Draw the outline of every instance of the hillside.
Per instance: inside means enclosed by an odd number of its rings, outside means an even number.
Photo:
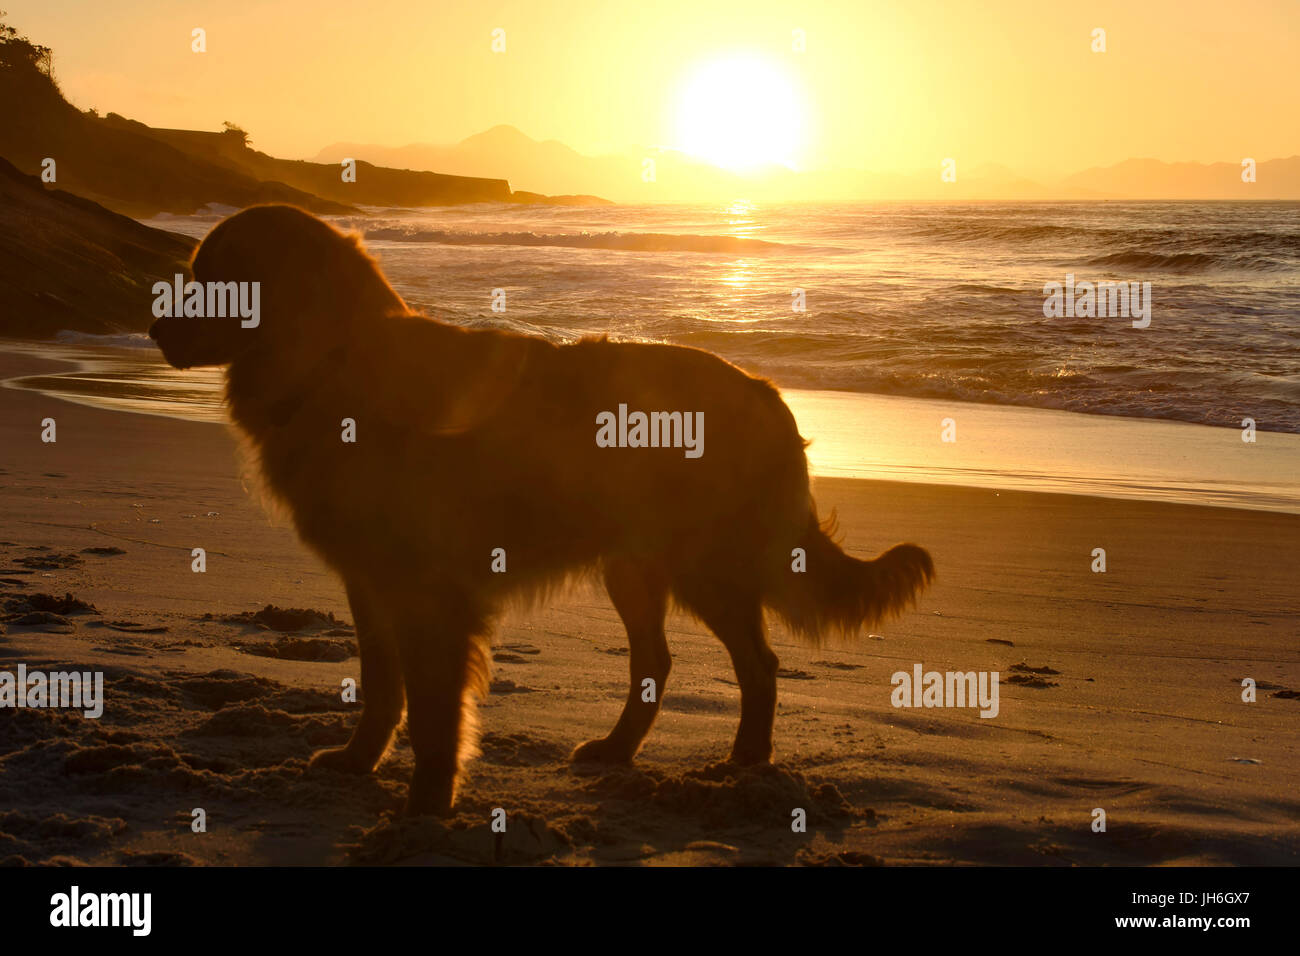
[[[0,114],[7,118],[0,126],[0,155],[27,174],[39,174],[46,157],[55,160],[57,185],[128,215],[145,218],[162,212],[189,214],[211,202],[240,207],[262,202],[291,202],[317,213],[347,213],[352,207],[330,201],[280,182],[264,180],[145,135],[115,116],[104,118],[77,109],[65,100],[50,76],[24,60],[22,41],[11,39],[0,47]]]
[[[355,182],[343,182],[340,164],[278,159],[248,147],[241,131],[210,132],[153,128],[141,123],[112,116],[105,120],[118,129],[127,130],[236,174],[257,180],[277,182],[328,201],[383,206],[417,206],[450,205],[478,202],[512,202],[512,192],[507,180],[380,167],[364,161],[358,161]]]
[[[0,127],[0,154],[24,173],[38,175],[46,158],[55,160],[57,185],[125,214],[143,219],[161,213],[190,214],[211,203],[240,208],[263,202],[290,202],[318,214],[360,214],[357,205],[404,206],[452,205],[481,202],[602,202],[591,197],[551,197],[530,193],[513,194],[507,179],[388,168],[358,160],[356,182],[344,182],[337,162],[313,162],[279,159],[249,148],[246,133],[233,127],[223,132],[159,129],[109,112],[106,116],[78,109],[65,99],[52,77],[51,52],[6,29],[0,32]]]
[[[96,334],[145,331],[152,321],[152,284],[187,269],[186,263],[194,245],[193,239],[154,229],[69,192],[47,188],[35,177],[25,175],[8,162],[0,158],[0,337],[47,338],[64,329]]]

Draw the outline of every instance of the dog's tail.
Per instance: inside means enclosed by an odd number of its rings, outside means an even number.
[[[925,549],[910,543],[896,545],[872,560],[862,560],[846,554],[835,541],[835,514],[822,523],[812,514],[803,544],[804,556],[792,555],[777,584],[765,597],[765,602],[797,634],[815,644],[828,634],[854,635],[863,625],[869,627],[912,606],[935,576],[933,560]]]

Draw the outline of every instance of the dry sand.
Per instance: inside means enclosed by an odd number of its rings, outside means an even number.
[[[375,776],[357,779],[305,768],[313,750],[345,741],[357,707],[340,702],[340,682],[359,673],[342,587],[242,485],[234,441],[222,427],[92,409],[25,391],[0,390],[0,599],[5,609],[0,668],[104,670],[107,704],[99,721],[60,710],[0,710],[0,859],[14,862],[267,864],[540,862],[555,863],[1295,864],[1300,861],[1300,698],[1296,570],[1300,565],[1300,516],[1077,496],[835,479],[816,483],[821,508],[837,507],[848,550],[865,557],[903,539],[930,547],[940,575],[918,610],[849,645],[809,649],[777,630],[772,641],[782,661],[776,767],[739,773],[722,765],[738,720],[738,692],[722,646],[694,621],[677,615],[668,622],[675,663],[661,715],[634,770],[573,769],[565,759],[573,745],[610,729],[626,691],[625,635],[604,594],[576,591],[532,615],[507,617],[498,632],[493,694],[482,704],[483,756],[471,765],[453,821],[397,821],[412,757],[403,735]],[[999,716],[982,720],[974,710],[892,708],[890,675],[919,663],[934,670],[998,670],[1002,678]],[[267,604],[320,611],[301,631],[280,633],[249,618]],[[31,359],[0,355],[0,378],[42,369]],[[96,613],[44,603],[37,593],[91,603]],[[488,822],[495,807],[507,810],[508,832],[493,834]],[[40,421],[56,418],[58,443],[41,443]],[[192,547],[207,549],[207,573],[190,571]],[[1090,572],[1095,547],[1107,549],[1107,573]],[[1242,702],[1243,677],[1258,681],[1258,701]],[[807,833],[791,832],[793,809],[807,810]],[[206,810],[207,833],[191,832],[191,811]],[[1107,811],[1107,832],[1092,832],[1094,807]]]

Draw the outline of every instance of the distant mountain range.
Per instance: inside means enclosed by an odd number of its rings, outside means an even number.
[[[1206,199],[1271,199],[1300,200],[1300,155],[1286,158],[1257,161],[1254,183],[1242,182],[1242,161],[1207,164],[1189,162],[1167,163],[1152,159],[1129,159],[1112,166],[1085,170],[1061,181],[1063,187],[1090,191],[1104,198],[1121,198],[1163,200]]]
[[[1118,200],[1271,199],[1300,200],[1300,156],[1257,162],[1256,183],[1243,183],[1241,161],[1208,164],[1137,159],[1075,173],[1055,182],[1037,182],[1004,166],[986,164],[966,169],[958,161],[956,182],[941,182],[939,164],[931,171],[884,173],[850,170],[795,172],[783,167],[763,167],[745,175],[715,168],[676,151],[659,148],[633,149],[617,155],[586,156],[555,140],[536,141],[512,126],[500,125],[450,146],[415,144],[397,147],[341,142],[323,148],[313,160],[331,165],[349,157],[396,168],[435,169],[451,174],[497,176],[545,193],[594,192],[621,202],[712,201],[737,197],[771,200]],[[648,178],[646,160],[653,160],[653,179]]]

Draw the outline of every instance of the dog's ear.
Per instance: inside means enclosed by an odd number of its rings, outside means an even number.
[[[246,244],[255,259],[257,274],[263,278],[263,310],[267,318],[264,336],[278,355],[293,349],[306,353],[319,353],[348,342],[369,331],[368,317],[378,310],[401,309],[404,305],[354,234],[344,234],[313,219],[286,221],[278,233],[249,238]]]
[[[322,354],[361,333],[367,317],[383,311],[405,307],[355,233],[346,233],[298,208],[284,205],[251,206],[216,225],[197,248],[192,259],[193,274],[198,282],[244,282],[257,287],[260,304],[259,326],[239,338],[238,345],[247,346],[255,340],[258,348],[283,357],[292,354]]]
[[[388,316],[373,346],[359,349],[352,359],[375,366],[367,369],[367,380],[375,383],[368,395],[388,420],[427,435],[443,437],[467,434],[496,415],[514,396],[538,347],[548,347],[545,342],[500,332],[472,332],[426,319],[420,315]]]

